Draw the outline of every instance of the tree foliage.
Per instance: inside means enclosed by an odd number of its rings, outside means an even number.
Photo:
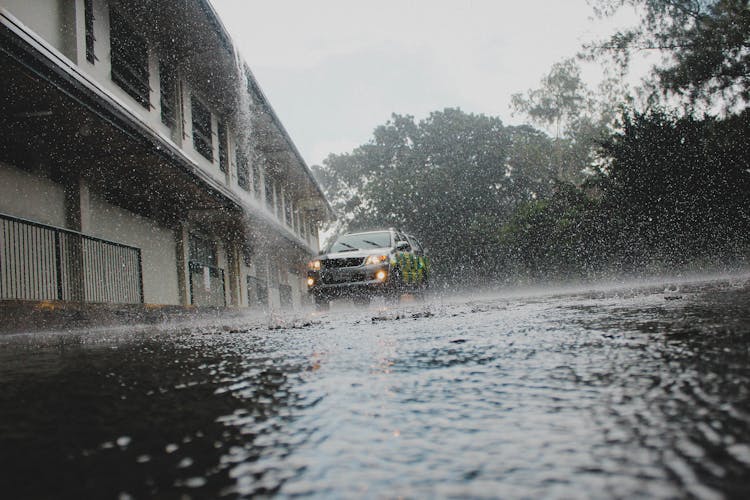
[[[354,230],[393,226],[418,234],[431,251],[438,270],[450,271],[455,277],[480,275],[494,269],[493,252],[497,250],[497,229],[518,204],[547,195],[552,188],[551,157],[554,145],[547,135],[528,126],[507,127],[497,118],[465,113],[458,109],[446,109],[432,114],[418,123],[411,116],[393,115],[389,122],[377,128],[371,141],[348,154],[330,155],[315,171],[336,209],[348,216],[340,230]]]
[[[644,272],[744,260],[750,244],[750,147],[745,139],[750,133],[750,112],[724,119],[680,117],[657,111],[623,113],[616,131],[599,143],[600,167],[580,183],[561,182],[555,174],[554,155],[559,142],[531,126],[509,127],[496,118],[446,108],[417,123],[411,116],[394,115],[390,121],[376,129],[372,141],[347,154],[329,156],[322,166],[314,168],[337,209],[349,215],[341,230],[360,230],[396,226],[420,236],[431,253],[436,271],[446,282],[590,277],[612,272]],[[588,157],[577,160],[593,168]]]
[[[524,94],[514,94],[511,99],[511,107],[514,113],[523,113],[534,123],[554,132],[555,144],[553,159],[556,167],[555,174],[557,181],[579,183],[584,181],[591,166],[595,161],[595,150],[609,132],[618,107],[626,97],[626,87],[613,79],[604,79],[596,90],[590,89],[582,80],[580,67],[574,58],[570,58],[554,64],[549,72],[541,79],[539,88],[529,90]]]
[[[662,64],[655,69],[656,87],[665,93],[685,97],[689,104],[701,103],[709,108],[719,106],[725,111],[740,112],[750,99],[750,15],[749,0],[593,0],[596,11],[603,16],[611,15],[624,6],[634,6],[642,13],[641,22],[637,27],[616,33],[604,44],[588,46],[594,56],[613,56],[622,65],[628,65],[633,51],[658,50],[666,56]]]
[[[524,94],[518,93],[511,96],[511,107],[517,112],[525,113],[536,124],[552,128],[555,132],[555,137],[559,138],[571,129],[575,123],[590,106],[591,99],[590,92],[582,80],[580,69],[573,58],[553,64],[549,73],[542,78],[539,88],[529,90]]]
[[[627,224],[621,231],[637,235],[640,252],[682,259],[723,254],[730,250],[738,235],[747,234],[750,220],[750,151],[746,139],[750,131],[750,115],[746,113],[726,120],[708,118],[699,120],[689,116],[677,118],[658,111],[645,114],[633,113],[623,117],[623,130],[604,143],[604,153],[612,159],[611,170],[607,178],[608,202],[612,210],[618,212]]]
[[[631,112],[623,116],[620,129],[603,144],[601,154],[608,160],[607,169],[592,177],[581,187],[567,186],[545,199],[522,205],[502,230],[502,245],[513,250],[508,266],[517,269],[522,276],[541,277],[557,276],[564,277],[595,275],[607,271],[643,273],[647,271],[677,269],[700,265],[714,266],[744,260],[750,244],[750,148],[745,139],[750,132],[750,114],[746,113],[724,120],[674,116],[657,111],[646,113]]]

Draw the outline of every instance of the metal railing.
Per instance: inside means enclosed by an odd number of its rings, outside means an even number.
[[[141,249],[11,216],[0,214],[0,300],[54,300],[117,303],[143,303],[143,291]]]
[[[189,282],[190,288],[191,304],[201,306],[210,306],[221,307],[226,306],[226,299],[224,269],[194,261],[189,261]]]

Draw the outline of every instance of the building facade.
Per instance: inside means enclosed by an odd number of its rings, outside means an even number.
[[[0,300],[47,300],[273,308],[297,308],[305,301],[304,264],[318,250],[318,226],[333,216],[329,203],[207,0],[0,0],[0,245]]]

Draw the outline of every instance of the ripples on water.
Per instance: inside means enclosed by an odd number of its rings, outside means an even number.
[[[251,320],[241,328],[205,327],[166,331],[7,338],[0,342],[0,490],[14,497],[53,497],[246,496],[262,494],[331,496],[676,497],[747,497],[750,492],[750,288],[746,279],[680,285],[680,289],[649,288],[443,301],[361,311],[343,310],[261,326]]]

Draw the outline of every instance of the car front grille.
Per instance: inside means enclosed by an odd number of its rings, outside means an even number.
[[[354,258],[347,258],[329,259],[322,261],[322,267],[329,269],[341,268],[348,267],[354,267],[362,265],[364,261],[364,257],[358,257]]]
[[[356,283],[365,281],[366,277],[365,273],[361,272],[355,272],[357,273],[337,274],[324,274],[322,277],[322,284],[333,284],[352,283]]]

